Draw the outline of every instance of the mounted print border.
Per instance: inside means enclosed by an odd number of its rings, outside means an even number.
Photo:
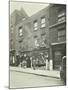
[[[32,2],[16,1],[10,1],[9,4],[10,11],[9,14],[10,18],[9,19],[10,24],[9,25],[9,88],[15,89],[22,88],[40,87],[53,86],[65,86],[66,84],[66,5],[64,4],[59,4],[41,3]]]

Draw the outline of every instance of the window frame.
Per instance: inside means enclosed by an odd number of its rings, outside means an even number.
[[[61,22],[66,20],[66,12],[63,11],[63,12],[58,13],[58,17],[57,15],[58,19],[58,22]]]
[[[63,39],[61,38],[64,38],[65,40],[66,36],[66,29],[64,28],[62,28],[58,30],[58,41],[62,41]],[[64,33],[62,33],[63,30]],[[59,33],[60,33],[60,34],[59,35]]]
[[[45,28],[46,26],[46,17],[44,16],[42,17],[41,18],[41,28]]]
[[[36,38],[34,41],[34,43],[36,48],[39,47],[38,39]]]
[[[20,37],[23,36],[23,29],[21,25],[19,28],[19,35]]]
[[[38,30],[38,20],[34,20],[33,25],[33,27],[34,31]]]

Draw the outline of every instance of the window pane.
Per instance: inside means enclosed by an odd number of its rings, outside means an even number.
[[[20,36],[22,36],[22,33],[20,33]]]
[[[63,12],[59,14],[58,17],[61,17],[65,15],[65,12]]]
[[[65,31],[66,30],[61,30],[59,31],[58,32],[58,36],[62,36],[66,34]]]
[[[34,27],[37,27],[38,25],[37,19],[35,22],[34,20]]]
[[[19,35],[22,36],[22,27],[20,27],[19,30]]]
[[[22,31],[22,29],[20,29],[20,34]]]
[[[39,28],[35,27],[34,30],[37,30]]]
[[[34,24],[34,26],[35,28],[38,24],[36,21]]]
[[[40,27],[45,27],[45,23],[44,23],[40,25],[42,26]]]
[[[65,19],[65,17],[62,17],[58,19],[58,22],[64,21]]]
[[[41,17],[41,26],[42,28],[45,27],[46,24],[45,23],[46,21],[44,16],[42,19]]]
[[[45,17],[41,19],[41,23],[45,23]]]
[[[35,46],[38,47],[39,45],[37,39],[35,41]]]
[[[37,30],[38,28],[38,24],[37,20],[35,21],[34,22],[34,30]]]
[[[57,40],[61,41],[65,41],[66,40],[66,36],[61,36],[57,38],[59,39]]]
[[[66,39],[66,31],[63,29],[62,29],[58,31],[58,40],[61,41],[65,41]]]

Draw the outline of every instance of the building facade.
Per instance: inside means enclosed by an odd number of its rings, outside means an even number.
[[[27,19],[26,19],[22,22],[20,22],[20,23],[16,25],[16,31],[17,31],[16,35],[16,39],[17,45],[16,43],[17,47],[16,45],[17,49],[16,50],[20,57],[23,57],[23,54],[27,54],[25,55],[31,57],[33,58],[33,56],[36,61],[38,67],[38,63],[39,63],[44,66],[47,66],[44,68],[49,69],[49,64],[48,66],[49,60],[49,20],[48,22],[49,18],[49,9],[48,7],[44,9],[33,15]]]
[[[16,25],[22,20],[26,18],[28,18],[28,17],[24,10],[22,8],[20,11],[16,10],[10,15],[10,23],[9,30],[10,28],[9,35],[9,54],[10,64],[15,63],[16,59],[16,31],[17,33],[16,29]]]
[[[62,57],[65,56],[66,56],[66,5],[58,5],[54,4],[56,5],[50,5],[49,13],[50,17],[49,15],[50,19],[49,24],[50,22],[49,28],[49,32],[50,40],[49,38],[50,42],[51,50],[51,55],[52,53],[51,57],[53,61],[53,69],[59,69],[62,61]]]
[[[14,38],[15,36],[14,42],[15,42],[14,46],[15,44],[15,49],[14,49],[16,53],[15,55],[17,55],[20,57],[15,57],[18,62],[20,62],[19,64],[20,66],[20,63],[24,62],[24,58],[28,65],[26,66],[29,67],[33,67],[34,60],[35,62],[35,67],[41,67],[41,66],[45,67],[45,69],[51,70],[55,69],[59,70],[61,62],[63,56],[66,56],[66,6],[64,5],[52,4],[38,12],[30,17],[23,19],[19,22],[17,20],[17,24],[13,26],[15,26],[15,31],[14,31],[15,33]]]

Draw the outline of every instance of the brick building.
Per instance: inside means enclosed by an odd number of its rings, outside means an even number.
[[[61,61],[63,56],[66,56],[66,5],[62,5],[58,4],[60,5],[54,4],[56,5],[50,5],[49,13],[50,17],[49,15],[50,18],[49,23],[49,32],[50,40],[49,38],[50,42],[51,52],[51,57],[53,61],[53,68],[55,69],[59,69],[60,67]]]
[[[16,53],[15,55],[19,55],[20,58],[24,56],[25,55],[31,57],[32,59],[34,58],[36,63],[38,64],[42,64],[43,65],[44,63],[45,69],[51,69],[49,70],[55,69],[59,69],[60,67],[60,65],[62,57],[66,55],[66,18],[65,20],[66,16],[66,6],[64,5],[52,4],[47,7],[41,10],[35,14],[30,17],[23,19],[19,22],[15,25],[14,24],[15,28],[15,36],[14,34],[15,40],[14,38],[15,42],[15,49],[14,49]]]
[[[9,53],[10,59],[9,57],[10,61],[10,65],[13,61],[14,63],[16,59],[16,31],[17,33],[16,29],[16,25],[22,20],[26,18],[28,18],[28,17],[24,10],[22,8],[20,11],[16,10],[10,15],[10,23],[9,30],[10,28],[9,35]]]
[[[27,19],[25,19],[22,23],[22,21],[18,24],[16,26],[16,32],[17,30],[16,35],[16,39],[17,45],[16,43],[17,47],[16,45],[17,49],[16,50],[19,55],[19,56],[23,56],[23,54],[25,54],[30,57],[31,55],[31,57],[35,57],[35,59],[37,59],[41,64],[42,62],[42,64],[46,62],[46,59],[48,64],[49,58],[48,54],[49,56],[49,11],[48,13],[49,9],[48,7],[46,8],[45,8],[42,10],[33,15]],[[48,68],[48,65],[45,67]]]

